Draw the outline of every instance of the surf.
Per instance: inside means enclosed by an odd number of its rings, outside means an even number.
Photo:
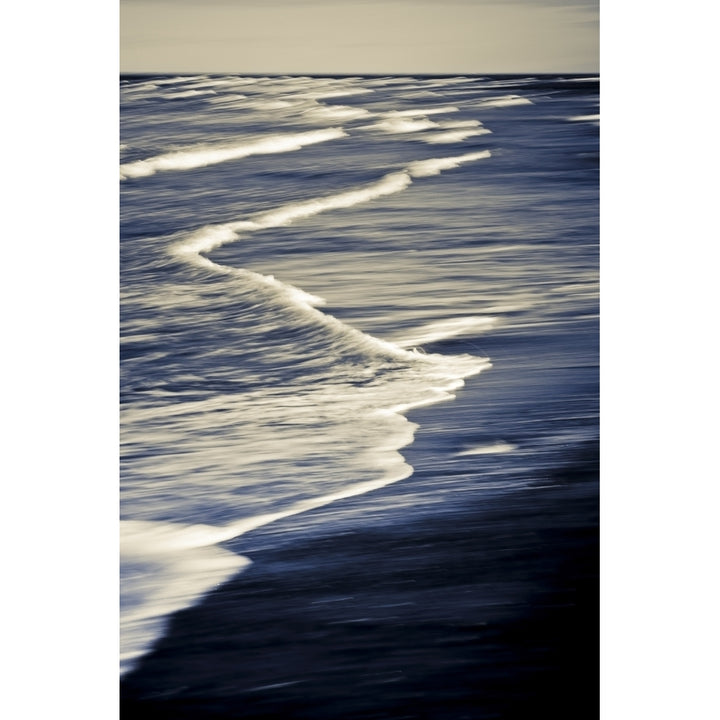
[[[240,143],[217,146],[196,146],[120,165],[120,179],[147,177],[162,171],[178,171],[189,170],[256,155],[275,154],[296,151],[306,146],[346,137],[347,133],[339,127],[300,133],[280,134],[244,141]]]

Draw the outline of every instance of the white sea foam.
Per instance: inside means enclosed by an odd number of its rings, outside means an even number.
[[[416,329],[411,333],[394,340],[400,347],[415,347],[466,334],[476,334],[490,330],[497,324],[497,318],[491,317],[470,316],[450,319],[430,323]]]
[[[408,168],[408,171],[412,177],[424,177],[436,175],[444,170],[456,168],[463,163],[481,159],[489,158],[492,154],[487,150],[457,156],[424,160],[411,163]]]
[[[490,151],[484,150],[468,154],[412,162],[403,170],[389,173],[376,182],[347,191],[293,203],[253,215],[249,219],[203,227],[187,235],[179,242],[174,244],[171,251],[175,254],[192,260],[221,246],[236,241],[240,236],[257,230],[283,226],[330,210],[345,209],[405,190],[412,182],[412,177],[427,177],[439,174],[444,170],[456,168],[463,163],[491,157]]]
[[[125,164],[120,165],[121,179],[144,177],[149,176],[161,171],[192,169],[255,155],[281,153],[298,150],[305,146],[345,137],[346,132],[338,127],[291,134],[279,134],[246,141],[239,144],[216,147],[193,147]]]
[[[370,125],[364,126],[360,129],[373,130],[388,134],[404,134],[417,132],[439,127],[436,123],[426,118],[417,118],[410,116],[406,117],[400,116],[390,116]]]
[[[446,130],[442,132],[430,134],[423,138],[424,141],[431,144],[447,144],[461,142],[470,137],[479,136],[493,132],[485,128],[480,127],[475,129],[468,129]]]
[[[398,467],[371,481],[358,483],[334,492],[294,503],[287,509],[246,518],[225,526],[191,525],[145,521],[120,521],[121,583],[121,625],[120,674],[125,674],[163,632],[169,615],[194,604],[210,591],[252,563],[250,559],[220,548],[217,544],[279,520],[320,508],[340,500],[367,493],[408,477],[413,468],[401,461]]]
[[[590,122],[596,122],[600,120],[600,114],[593,114],[591,115],[587,115],[573,116],[567,119],[570,121],[581,122],[585,121]]]
[[[122,521],[120,525],[121,577],[121,626],[120,671],[122,675],[132,668],[133,664],[164,631],[167,616],[198,601],[204,595],[250,563],[248,559],[218,547],[214,544],[224,539],[221,528],[140,521]]]
[[[155,82],[143,82],[139,84],[129,85],[123,85],[121,89],[123,93],[143,93],[156,90],[160,81]]]
[[[481,107],[502,107],[527,104],[533,104],[531,100],[517,95],[504,95],[480,100],[477,105]]]
[[[472,119],[474,120],[463,120],[459,121],[453,120],[443,121],[439,123],[439,126],[444,129],[469,128],[476,128],[483,125],[480,121]]]
[[[128,408],[123,414],[122,444],[142,458],[133,467],[140,477],[151,477],[157,492],[172,484],[176,517],[197,513],[198,497],[221,506],[225,515],[237,506],[240,518],[218,526],[134,520],[121,523],[122,588],[122,673],[126,672],[164,631],[167,615],[192,604],[250,563],[249,559],[227,551],[217,545],[257,528],[381,488],[408,477],[413,471],[398,450],[412,442],[416,426],[403,416],[409,409],[450,399],[466,378],[490,366],[487,358],[426,354],[368,335],[315,308],[318,298],[267,275],[220,265],[204,256],[213,249],[262,229],[277,227],[331,210],[347,208],[405,190],[415,177],[433,175],[468,161],[490,156],[487,151],[418,162],[364,186],[263,212],[237,222],[201,228],[177,241],[171,248],[177,256],[232,278],[239,277],[255,299],[272,302],[318,329],[335,354],[365,355],[364,369],[353,360],[328,385],[300,385],[292,391],[271,389],[166,405]],[[461,318],[424,327],[412,340],[458,334],[483,325],[484,318]],[[124,507],[144,507],[146,484],[129,479],[124,489]],[[304,484],[279,482],[269,491],[265,480],[267,463],[271,463],[276,478],[296,476],[299,458],[304,460]],[[260,512],[242,511],[244,503],[235,492],[240,481]],[[173,451],[159,457],[143,448],[172,447]],[[342,458],[342,473],[328,472],[327,463],[337,462]],[[177,483],[188,483],[187,499]],[[238,455],[240,443],[249,450]],[[323,433],[312,432],[321,423]],[[374,382],[357,382],[359,376]]]
[[[276,227],[288,224],[297,220],[307,218],[326,211],[347,208],[402,191],[411,184],[411,179],[407,172],[401,171],[386,175],[381,180],[361,188],[324,197],[287,205],[275,210],[260,214],[253,219],[260,227]]]
[[[228,243],[236,241],[240,236],[257,230],[283,226],[330,210],[345,209],[405,190],[412,182],[412,177],[426,177],[439,174],[444,170],[456,168],[463,163],[491,157],[490,150],[482,151],[455,156],[412,162],[403,170],[389,173],[376,182],[344,192],[289,204],[272,210],[255,214],[248,219],[223,224],[206,226],[187,235],[171,248],[174,254],[188,258],[196,257]]]
[[[371,112],[363,108],[359,108],[348,106],[315,104],[301,111],[302,116],[311,120],[319,122],[350,121],[371,116]]]
[[[458,457],[463,456],[469,456],[489,454],[504,453],[511,452],[517,449],[517,446],[503,441],[496,441],[498,442],[489,443],[477,446],[460,452],[456,454]]]

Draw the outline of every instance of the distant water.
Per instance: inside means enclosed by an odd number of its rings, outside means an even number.
[[[191,604],[253,562],[222,544],[253,529],[318,508],[309,522],[340,525],[351,521],[340,511],[329,511],[340,499],[366,494],[367,516],[402,523],[438,500],[427,488],[413,503],[370,491],[409,481],[414,437],[423,431],[426,469],[454,480],[456,498],[466,488],[496,496],[539,477],[569,451],[597,438],[598,210],[598,80],[593,77],[249,77],[245,76],[124,77],[121,81],[120,191],[121,195],[121,673],[129,670],[163,633],[170,614]],[[443,426],[437,402],[461,403],[471,386],[478,401],[451,427]]]

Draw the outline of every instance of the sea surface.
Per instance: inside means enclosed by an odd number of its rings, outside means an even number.
[[[438,629],[447,674],[458,656],[482,664],[477,628],[495,622],[520,629],[525,612],[571,577],[596,578],[597,568],[592,543],[597,521],[599,244],[598,225],[599,82],[596,76],[317,77],[163,76],[121,77],[120,214],[121,320],[121,672],[128,717],[163,716],[156,703],[175,702],[167,717],[515,717],[496,697],[469,681],[459,689],[464,705],[424,703],[439,665],[426,647],[405,655],[402,668],[384,667],[412,633],[419,638],[438,619],[495,607],[462,641]],[[375,654],[356,648],[355,635],[327,635],[334,626],[358,628],[376,621],[378,611],[397,632]],[[373,707],[364,705],[375,690],[339,692],[351,676],[397,689],[414,666],[416,684]],[[433,592],[399,596],[377,579],[405,577],[414,566],[416,584],[433,577]],[[309,641],[296,641],[300,605],[317,611]],[[550,638],[538,635],[538,650],[528,648],[522,659],[563,655]],[[579,629],[562,621],[569,635],[585,632],[591,658],[595,628],[591,611]],[[342,682],[325,669],[301,674],[323,651],[327,667],[346,667]],[[246,638],[231,642],[242,616],[257,635],[251,650]],[[262,593],[275,586],[265,603],[243,606],[245,587]],[[258,614],[268,602],[279,603],[263,636]],[[549,576],[537,563],[511,564],[521,549],[546,567],[557,559]],[[381,551],[364,550],[360,538],[384,538]],[[517,662],[506,652],[501,663],[506,683]],[[282,585],[290,578],[305,578],[304,595]],[[227,598],[202,623],[196,618],[219,597]],[[528,684],[532,672],[523,670],[511,694]],[[293,675],[281,654],[293,643]],[[330,575],[353,585],[335,593]],[[267,657],[277,658],[283,673],[264,666]],[[373,600],[362,600],[358,588],[374,588]],[[566,598],[546,607],[576,607]],[[221,653],[211,634],[227,638]],[[492,577],[473,574],[492,565]],[[596,680],[591,662],[584,679]]]

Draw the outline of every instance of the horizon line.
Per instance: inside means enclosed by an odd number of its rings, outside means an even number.
[[[341,73],[299,72],[260,72],[183,70],[183,71],[119,71],[119,77],[128,77],[163,76],[167,75],[178,76],[190,76],[201,75],[214,76],[239,75],[245,77],[286,77],[349,78],[356,77],[379,78],[391,76],[396,77],[430,77],[435,78],[464,76],[472,78],[489,76],[522,77],[533,76],[537,77],[566,75],[596,77],[600,75],[600,71],[578,71],[566,70],[562,71],[524,72],[504,72],[500,71],[488,72],[444,72],[440,73],[424,72],[396,72],[345,72]]]

